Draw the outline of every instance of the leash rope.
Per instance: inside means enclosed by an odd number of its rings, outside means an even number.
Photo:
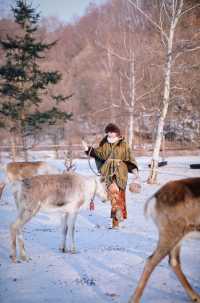
[[[90,206],[89,207],[90,211],[93,211],[95,207],[94,203],[94,199],[96,195],[97,187],[97,182],[95,178],[95,187],[93,195],[90,202]]]
[[[88,155],[88,163],[91,170],[96,176],[101,176],[101,174],[96,172],[93,168],[91,164],[91,153],[93,146],[92,144],[89,148]]]

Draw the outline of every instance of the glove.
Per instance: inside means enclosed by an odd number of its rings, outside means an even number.
[[[137,170],[136,168],[132,170],[132,172],[134,175],[135,179],[138,179],[139,177],[138,168]]]

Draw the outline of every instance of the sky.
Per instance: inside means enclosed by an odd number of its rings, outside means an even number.
[[[80,16],[84,14],[86,9],[90,3],[102,4],[107,1],[105,0],[33,0],[29,1],[33,4],[33,7],[37,8],[37,10],[41,12],[41,17],[54,16],[58,17],[61,21],[68,22],[66,23],[73,21],[74,17]],[[5,11],[14,1],[12,0],[0,0],[0,9]]]

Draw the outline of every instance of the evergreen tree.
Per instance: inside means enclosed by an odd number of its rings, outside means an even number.
[[[71,97],[65,97],[61,95],[52,96],[53,106],[45,112],[40,110],[40,106],[43,101],[43,96],[48,94],[47,88],[51,85],[57,84],[61,79],[61,74],[57,71],[42,71],[39,64],[41,60],[45,58],[45,52],[55,45],[55,41],[51,43],[44,43],[38,40],[35,36],[38,29],[38,24],[40,16],[31,5],[24,0],[17,0],[15,7],[12,7],[15,22],[20,26],[20,34],[13,37],[9,36],[5,39],[0,39],[0,44],[5,53],[5,59],[4,63],[0,68],[0,93],[1,97],[0,106],[0,116],[1,120],[0,127],[4,127],[14,136],[19,133],[22,138],[23,146],[26,147],[26,137],[31,134],[43,124],[56,124],[57,121],[66,121],[72,117],[72,113],[60,111],[58,106],[60,102],[64,102]]]

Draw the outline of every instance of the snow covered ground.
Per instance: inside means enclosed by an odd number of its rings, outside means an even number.
[[[146,258],[153,252],[157,239],[157,231],[151,220],[146,220],[143,215],[143,209],[145,201],[152,193],[169,180],[183,178],[189,176],[200,176],[200,170],[189,169],[189,163],[200,163],[200,157],[190,156],[192,157],[168,157],[168,165],[160,168],[158,180],[159,185],[151,185],[147,184],[149,158],[142,157],[137,159],[139,164],[142,183],[142,192],[138,194],[130,193],[127,189],[127,198],[128,218],[119,230],[107,229],[110,225],[110,204],[104,204],[97,200],[95,204],[95,211],[82,210],[77,220],[76,231],[77,254],[63,254],[58,251],[60,240],[60,219],[56,214],[40,213],[27,224],[24,231],[24,235],[27,254],[33,259],[29,262],[12,264],[9,258],[9,225],[16,216],[15,206],[8,186],[4,193],[0,205],[0,303],[56,303],[127,303],[129,298],[132,294],[142,271]],[[154,272],[143,295],[142,302],[147,303],[182,303],[190,302],[182,287],[169,267],[165,259]],[[200,293],[200,240],[185,240],[182,251],[182,258],[183,268],[187,276],[196,290]],[[91,174],[87,160],[76,160],[77,172],[84,174]],[[51,160],[54,164],[63,170],[63,162]],[[128,181],[131,182],[131,174]],[[3,173],[0,177],[3,178]]]

